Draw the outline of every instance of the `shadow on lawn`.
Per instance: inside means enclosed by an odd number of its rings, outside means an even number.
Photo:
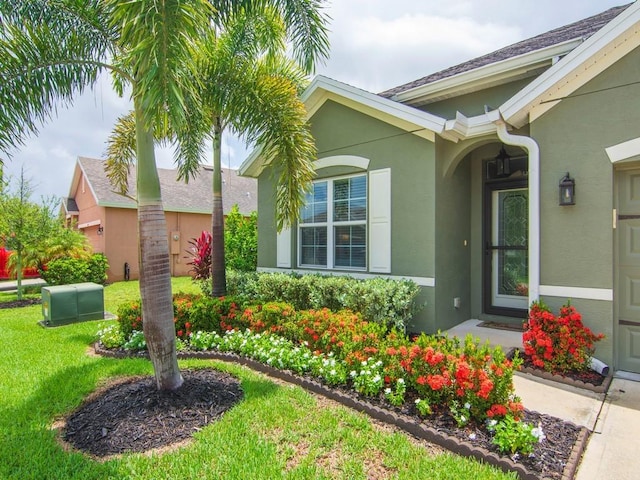
[[[31,479],[53,478],[60,479],[90,479],[121,478],[131,473],[128,467],[119,460],[100,462],[74,451],[66,451],[58,438],[59,432],[54,429],[55,424],[75,410],[94,392],[108,381],[118,377],[145,376],[152,375],[150,362],[145,359],[110,359],[102,357],[92,359],[81,365],[67,367],[42,382],[37,390],[18,407],[0,412],[0,431],[5,432],[0,439],[0,478]],[[246,402],[275,394],[280,387],[267,379],[245,377],[241,380]],[[219,369],[226,372],[225,366]]]

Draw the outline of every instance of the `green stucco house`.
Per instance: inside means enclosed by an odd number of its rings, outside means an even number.
[[[360,277],[410,278],[421,285],[426,306],[409,327],[409,331],[434,333],[470,319],[521,323],[531,302],[540,298],[555,310],[569,299],[583,315],[586,325],[607,336],[598,346],[597,357],[619,370],[640,373],[640,2],[618,7],[375,95],[323,76],[316,77],[303,96],[317,146],[316,178],[298,226],[278,233],[275,226],[275,176],[257,149],[241,166],[241,174],[258,178],[259,232],[259,269],[267,271],[319,272]]]

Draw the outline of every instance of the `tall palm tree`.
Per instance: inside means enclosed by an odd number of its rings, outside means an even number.
[[[220,296],[226,294],[221,166],[221,136],[227,126],[251,142],[260,145],[265,156],[271,160],[275,170],[280,172],[277,200],[278,228],[294,222],[299,214],[305,191],[313,176],[312,164],[316,151],[306,119],[306,112],[299,95],[306,84],[306,74],[312,70],[317,59],[326,57],[328,47],[325,25],[326,18],[319,11],[320,3],[314,0],[269,1],[259,8],[249,2],[223,16],[194,49],[197,77],[192,83],[199,86],[197,96],[184,98],[190,117],[189,123],[174,129],[173,134],[178,141],[177,160],[181,177],[187,180],[197,172],[202,158],[205,141],[211,138],[213,145],[212,277],[212,296]],[[108,157],[114,161],[110,166],[111,177],[123,187],[126,183],[127,171],[122,166],[122,160],[133,153],[131,146],[132,118],[121,119],[110,140]],[[294,50],[293,60],[284,54],[293,40]]]
[[[196,98],[197,90],[184,80],[194,77],[188,70],[194,66],[191,53],[194,45],[211,28],[212,4],[205,0],[31,0],[0,0],[0,150],[22,144],[27,134],[37,132],[39,124],[51,118],[58,104],[70,104],[75,96],[95,84],[100,72],[110,71],[114,86],[120,94],[129,86],[134,107],[137,173],[137,191],[140,264],[140,288],[144,320],[144,330],[159,389],[177,389],[183,382],[177,363],[173,322],[168,242],[153,143],[153,126],[170,125],[179,126],[186,122],[187,114],[184,108],[184,97]]]

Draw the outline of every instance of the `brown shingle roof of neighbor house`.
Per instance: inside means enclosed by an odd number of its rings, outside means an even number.
[[[164,211],[199,213],[212,213],[212,186],[213,176],[212,167],[202,166],[199,173],[187,183],[177,180],[177,170],[158,168]],[[136,208],[136,203],[133,199],[136,194],[136,174],[135,167],[132,168],[129,180],[129,198],[116,193],[104,171],[104,161],[85,157],[79,157],[78,162],[99,205],[108,207],[125,208]],[[240,213],[247,215],[253,211],[257,210],[257,181],[252,178],[237,176],[237,170],[222,168],[223,182],[223,206],[225,216],[234,204],[238,204]]]
[[[76,202],[74,198],[63,197],[62,201],[63,203],[64,212],[67,213],[78,213],[79,209]]]
[[[558,44],[568,41],[581,38],[585,40],[596,32],[627,8],[629,4],[622,6],[614,7],[598,14],[519,42],[487,54],[445,69],[421,78],[379,93],[381,97],[389,98],[406,91],[418,87],[481,67]]]

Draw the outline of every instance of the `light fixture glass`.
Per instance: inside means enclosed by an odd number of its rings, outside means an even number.
[[[562,206],[575,205],[575,180],[571,177],[568,171],[565,176],[560,180],[559,187],[559,205]]]

